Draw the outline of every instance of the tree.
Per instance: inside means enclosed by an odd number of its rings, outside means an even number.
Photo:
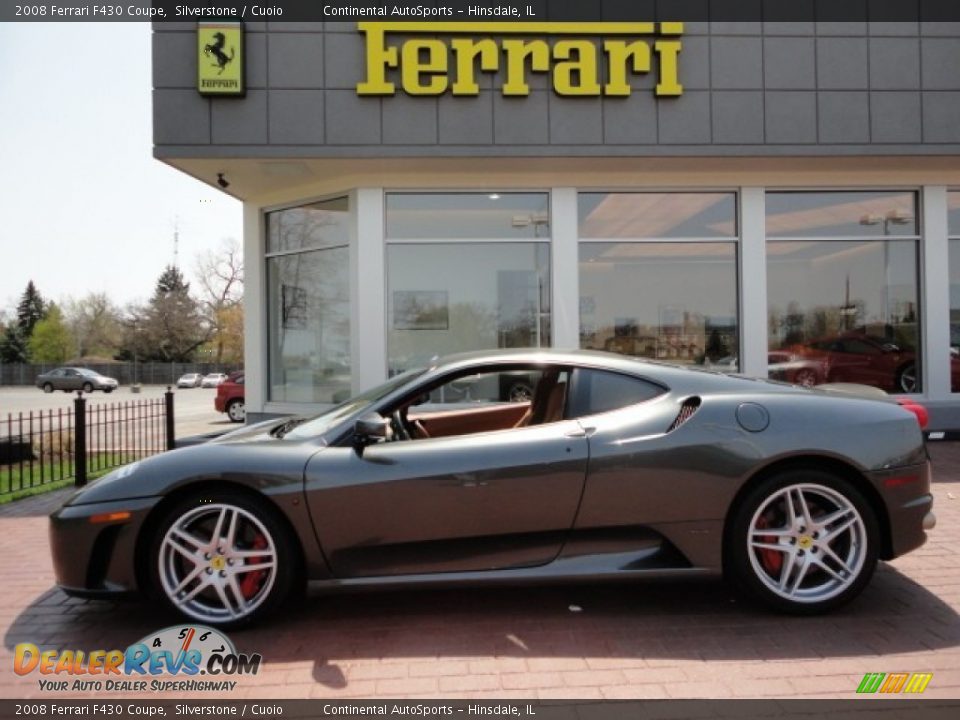
[[[201,310],[209,332],[217,365],[225,361],[236,362],[242,359],[242,317],[243,263],[241,247],[234,239],[224,240],[218,251],[209,251],[197,257],[196,273],[201,289]],[[239,357],[228,357],[237,346],[239,341],[240,350]],[[236,333],[239,328],[239,340]]]
[[[2,337],[0,337],[0,362],[9,363],[24,363],[28,361],[29,353],[26,340],[17,324],[11,323],[5,327]]]
[[[34,362],[49,363],[63,363],[73,350],[73,340],[63,320],[63,316],[58,306],[54,303],[50,303],[44,318],[37,322],[28,343],[30,357]]]
[[[64,305],[64,320],[72,336],[78,357],[98,356],[113,357],[120,348],[123,340],[123,329],[121,323],[121,313],[104,292],[92,292],[79,300],[68,300]]]
[[[133,308],[131,313],[134,341],[138,346],[138,355],[146,361],[176,362],[188,362],[192,360],[194,352],[207,339],[197,302],[189,295],[189,284],[184,281],[181,271],[172,264],[165,269],[158,280],[154,293],[147,305],[141,308]]]
[[[17,324],[23,336],[29,340],[37,323],[45,316],[45,302],[31,279],[22,295],[17,308]]]

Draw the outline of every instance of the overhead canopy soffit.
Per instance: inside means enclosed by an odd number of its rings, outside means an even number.
[[[429,189],[536,189],[569,186],[583,189],[654,188],[668,189],[676,187],[729,189],[744,186],[806,188],[854,186],[907,188],[930,184],[960,186],[960,157],[943,156],[903,157],[759,158],[628,158],[601,157],[587,158],[305,158],[273,159],[159,158],[164,162],[218,189],[218,172],[230,183],[224,192],[239,199],[262,204],[287,202],[291,196],[310,197],[362,187]]]

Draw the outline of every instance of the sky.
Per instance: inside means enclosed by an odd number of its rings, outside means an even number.
[[[137,23],[0,23],[0,311],[13,309],[28,281],[32,279],[45,299],[79,298],[92,291],[104,291],[119,305],[148,298],[162,269],[174,260],[174,226],[179,226],[179,266],[191,281],[199,252],[216,249],[226,237],[242,241],[242,203],[152,158],[151,62],[150,23]]]

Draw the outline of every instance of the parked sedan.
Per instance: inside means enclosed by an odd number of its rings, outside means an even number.
[[[177,381],[177,388],[193,388],[200,387],[202,383],[203,377],[200,373],[189,373],[181,376]]]
[[[276,610],[306,581],[328,589],[522,582],[629,580],[647,577],[725,575],[747,594],[783,611],[806,614],[832,610],[864,590],[877,564],[918,548],[934,524],[928,460],[917,414],[878,393],[873,398],[686,369],[604,353],[547,351],[503,351],[457,356],[400,375],[315,417],[274,419],[243,428],[202,445],[173,450],[120,469],[80,491],[51,516],[51,544],[57,581],[71,596],[107,596],[136,590],[158,598],[193,621],[224,626],[243,624]],[[464,400],[463,394],[439,392],[468,378],[498,377],[523,372],[535,382],[530,400]]]
[[[229,377],[224,373],[210,373],[202,377],[201,388],[214,388],[218,386]]]
[[[38,375],[36,379],[36,386],[47,393],[51,393],[55,390],[62,390],[66,392],[81,390],[86,393],[91,393],[95,390],[101,390],[106,393],[110,393],[117,388],[119,383],[116,379],[102,375],[92,370],[85,368],[63,367]]]

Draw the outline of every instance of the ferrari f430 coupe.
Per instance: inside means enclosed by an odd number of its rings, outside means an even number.
[[[209,442],[168,452],[119,469],[77,493],[50,517],[52,549],[58,583],[68,594],[91,597],[136,593],[157,598],[193,620],[225,627],[248,623],[275,610],[306,583],[331,588],[612,580],[689,575],[724,575],[748,594],[786,612],[825,612],[853,598],[866,587],[879,559],[891,559],[921,546],[933,525],[930,466],[917,416],[891,400],[680,368],[603,353],[526,350],[454,356],[425,368],[408,371],[313,418],[281,418],[247,426]],[[524,376],[532,392],[505,397],[504,380]]]

